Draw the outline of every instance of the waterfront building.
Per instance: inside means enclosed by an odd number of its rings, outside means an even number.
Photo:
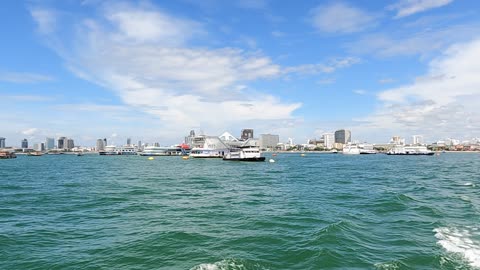
[[[65,137],[59,137],[57,141],[57,148],[60,149],[65,149],[67,144],[67,138]]]
[[[321,136],[323,136],[323,139],[325,148],[330,149],[332,149],[334,146],[335,141],[335,137],[334,133],[325,133]]]
[[[72,139],[67,139],[66,149],[69,150],[73,149],[74,147],[74,140]]]
[[[47,150],[54,149],[55,147],[55,142],[54,138],[50,138],[48,136],[45,140],[45,149]]]
[[[28,147],[28,140],[27,139],[23,139],[21,142],[21,148],[23,149],[27,149]]]
[[[96,144],[96,150],[97,152],[102,151],[106,150],[105,149],[104,140],[100,139],[97,139]]]
[[[422,145],[423,143],[423,136],[421,135],[413,135],[412,138],[412,144],[415,145]]]
[[[187,145],[192,146],[194,142],[193,142],[195,137],[196,137],[195,131],[193,130],[191,130],[188,136],[185,137],[184,142]]]
[[[39,151],[40,152],[45,151],[45,144],[43,143],[37,143],[35,144],[34,144],[33,148],[35,151]]]
[[[104,147],[105,147],[109,144],[107,144],[107,139],[105,138],[104,137],[103,142]]]
[[[131,146],[131,138],[127,138],[127,144],[125,145],[130,146]]]
[[[265,134],[261,134],[259,140],[259,145],[261,149],[263,149],[274,150],[277,146],[279,142],[279,135]]]
[[[3,148],[5,148],[5,140],[7,140],[3,137],[0,137],[0,149]]]
[[[244,140],[253,139],[254,137],[254,130],[252,129],[242,129],[241,134],[241,140],[246,141]]]
[[[347,143],[351,142],[351,131],[349,130],[342,129],[340,130],[335,131],[334,135],[335,143],[347,144]]]
[[[390,141],[390,144],[400,145],[404,145],[405,143],[405,139],[400,137],[401,136],[393,136]]]

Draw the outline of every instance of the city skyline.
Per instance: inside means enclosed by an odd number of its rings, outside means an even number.
[[[18,144],[25,138],[31,143],[43,143],[46,137],[75,138],[75,145],[94,145],[99,138],[122,142],[127,138],[161,143],[166,145],[178,143],[192,129],[219,136],[223,132],[254,128],[256,134],[277,134],[284,140],[290,137],[302,142],[342,128],[352,130],[352,139],[371,142],[385,142],[395,135],[410,139],[412,135],[423,135],[422,140],[429,142],[447,138],[467,139],[480,136],[480,113],[474,106],[480,103],[480,79],[476,73],[479,63],[471,60],[480,57],[480,4],[473,1],[413,1],[395,0],[382,2],[362,1],[304,1],[300,3],[265,1],[236,1],[228,2],[212,0],[200,3],[189,1],[164,2],[156,1],[119,1],[48,2],[14,1],[2,3],[0,32],[4,34],[0,67],[0,101],[4,112],[0,117],[3,124],[0,136],[7,138],[7,145]]]

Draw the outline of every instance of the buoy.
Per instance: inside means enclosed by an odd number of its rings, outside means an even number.
[[[273,155],[272,153],[272,156],[276,156],[278,155],[274,153]]]
[[[302,157],[306,156],[304,155],[306,154],[301,154]]]
[[[182,156],[183,161],[184,160],[188,160],[190,158],[187,156]]]
[[[271,163],[274,163],[276,161],[273,159],[269,159],[270,164]]]
[[[154,157],[149,157],[148,160],[154,160]]]

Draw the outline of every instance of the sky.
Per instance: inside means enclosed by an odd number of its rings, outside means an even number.
[[[241,129],[253,127],[256,136],[264,133],[279,134],[281,142],[293,138],[296,143],[304,143],[309,139],[320,138],[323,133],[345,128],[351,130],[353,139],[363,142],[385,143],[394,135],[404,136],[408,143],[412,135],[423,135],[427,142],[448,138],[466,139],[480,136],[480,29],[480,2],[463,0],[315,1],[232,0],[124,1],[71,0],[59,1],[8,1],[0,3],[0,137],[5,137],[7,146],[19,146],[21,139],[26,138],[32,143],[43,141],[45,137],[65,136],[74,139],[77,145],[94,146],[96,138],[108,138],[112,143],[123,144],[127,137],[144,142],[158,142],[163,145],[181,143],[190,130],[209,135],[221,135],[225,130],[239,137]]]

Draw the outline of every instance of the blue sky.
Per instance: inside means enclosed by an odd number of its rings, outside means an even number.
[[[18,146],[21,139],[28,138],[32,143],[43,141],[45,137],[67,136],[84,145],[93,145],[96,139],[107,137],[119,145],[127,138],[164,144],[179,143],[191,128],[215,136],[227,131],[239,135],[241,128],[254,128],[256,133],[280,134],[282,142],[291,137],[300,143],[340,128],[350,129],[355,140],[386,143],[392,135],[409,136],[420,133],[429,141],[450,137],[464,139],[480,136],[480,113],[476,107],[480,104],[480,54],[480,5],[477,1],[441,0],[341,1],[222,1],[218,0],[142,1],[72,1],[4,1],[0,10],[2,43],[0,51],[0,103],[2,107],[0,135],[7,138],[7,145]]]

